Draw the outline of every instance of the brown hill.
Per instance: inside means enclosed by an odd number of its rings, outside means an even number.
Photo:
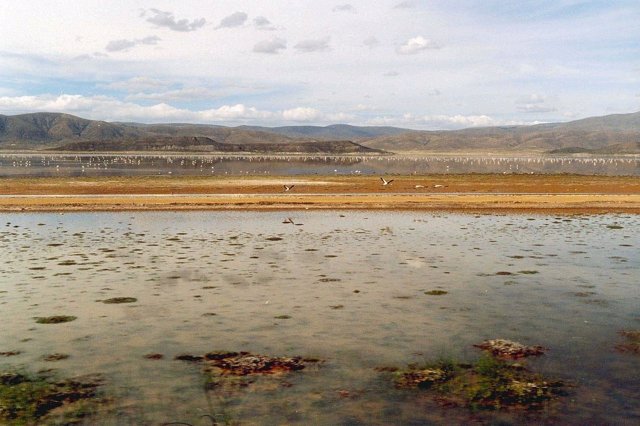
[[[637,153],[640,140],[640,113],[621,114],[589,118],[572,122],[522,126],[476,128],[453,131],[413,131],[395,128],[336,125],[323,127],[305,126],[272,128],[243,126],[235,127],[189,124],[162,124],[112,123],[88,120],[66,114],[36,113],[12,116],[0,116],[0,149],[54,149],[77,150],[161,150],[276,153],[281,152],[315,153],[319,152],[336,154],[393,152],[400,153],[416,152],[420,153],[473,152],[484,153],[519,152],[619,154]],[[348,141],[356,138],[358,143]]]
[[[240,153],[320,153],[343,154],[366,153],[381,153],[373,149],[367,148],[349,141],[327,141],[305,142],[270,143],[264,141],[243,143],[219,142],[207,137],[197,136],[183,136],[167,137],[160,136],[151,138],[125,139],[105,142],[87,141],[73,142],[55,148],[56,150],[71,151],[111,152],[118,151],[142,151],[203,152]]]
[[[83,119],[66,114],[46,113],[37,113],[12,116],[0,116],[0,149],[40,149],[74,151],[188,151],[203,152],[308,153],[348,154],[359,153],[378,153],[381,151],[344,140],[319,140],[307,138],[293,138],[274,133],[231,127],[184,124],[165,124],[149,125],[133,123],[111,123]]]
[[[494,127],[451,131],[416,131],[395,135],[373,138],[360,142],[364,145],[373,148],[398,152],[546,152],[562,150],[566,152],[606,152],[611,149],[617,153],[633,153],[636,145],[640,140],[640,113],[632,113],[590,118],[566,123],[545,124],[530,126]]]
[[[13,116],[0,116],[0,144],[11,142],[21,146],[29,146],[47,144],[53,141],[86,139],[93,140],[110,140],[125,137],[135,137],[137,132],[133,129],[126,128],[102,121],[92,121],[66,114],[48,113],[38,113]]]

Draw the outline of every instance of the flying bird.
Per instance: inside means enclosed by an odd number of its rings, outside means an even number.
[[[285,224],[291,224],[295,226],[300,226],[304,225],[301,223],[295,223],[293,219],[289,217],[285,218],[282,223]]]
[[[289,192],[295,185],[284,185],[284,190],[285,192]]]
[[[380,177],[383,186],[386,186],[392,183],[394,180],[392,179],[388,181],[386,180],[382,177]]]

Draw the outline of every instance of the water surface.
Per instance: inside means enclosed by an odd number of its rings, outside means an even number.
[[[143,154],[137,155],[115,154],[0,154],[0,177],[91,176],[137,176],[160,175],[209,176],[272,175],[316,175],[445,174],[486,173],[525,174],[555,174],[562,173],[588,175],[640,176],[640,155],[619,156],[523,155],[500,156],[484,155],[349,156],[315,155],[221,155],[195,154]]]
[[[640,215],[551,216],[547,215],[470,215],[403,212],[346,212],[257,212],[2,214],[0,218],[0,351],[19,350],[19,355],[0,359],[2,367],[55,368],[63,375],[102,373],[106,379],[106,389],[114,398],[115,411],[99,419],[99,424],[158,424],[175,420],[203,425],[202,413],[221,414],[242,424],[465,424],[473,421],[548,424],[637,424],[640,420],[640,358],[613,350],[623,340],[616,331],[640,328]],[[390,377],[373,369],[382,366],[402,366],[443,356],[471,361],[480,355],[472,345],[491,338],[504,338],[551,348],[547,354],[528,363],[533,369],[575,385],[566,399],[541,413],[474,413],[462,408],[444,408],[417,392],[394,389]],[[205,392],[199,367],[172,359],[180,353],[202,354],[215,350],[241,350],[276,356],[297,355],[325,359],[322,365],[230,395]],[[35,324],[34,317],[74,315],[78,320],[54,325]],[[115,297],[136,297],[136,303],[106,305],[100,301]],[[71,358],[54,363],[42,361],[43,355],[62,352]],[[143,358],[153,352],[166,356],[155,362]],[[435,289],[448,292],[440,297],[424,294]],[[289,216],[295,224],[282,223]]]

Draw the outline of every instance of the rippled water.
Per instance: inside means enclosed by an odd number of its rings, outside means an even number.
[[[640,420],[640,357],[613,350],[622,340],[618,330],[640,329],[640,215],[551,216],[360,212],[254,212],[5,214],[0,217],[0,351],[17,350],[21,354],[0,359],[1,367],[56,368],[63,375],[103,373],[115,408],[100,419],[98,424],[159,424],[172,421],[207,424],[201,414],[221,414],[242,424],[466,424],[473,421],[549,424],[637,424]],[[528,362],[536,371],[574,383],[569,396],[549,410],[531,413],[488,413],[441,407],[419,392],[394,389],[389,376],[375,371],[376,366],[401,366],[444,356],[470,361],[479,355],[473,344],[489,338],[504,338],[551,348],[546,355]],[[204,391],[199,367],[172,359],[180,353],[201,354],[215,350],[241,350],[268,355],[318,357],[325,363],[270,383],[223,395]],[[73,314],[78,320],[54,325],[36,324],[33,317]],[[104,304],[99,301],[114,297],[136,297],[133,304]],[[41,359],[50,353],[70,354],[68,359],[52,363]],[[143,358],[146,353],[163,353],[164,360],[153,361]],[[441,297],[424,294],[434,288],[449,292]],[[290,216],[297,225],[281,223]]]
[[[640,176],[640,156],[609,156],[605,157],[549,155],[531,156],[450,155],[424,156],[351,156],[311,155],[307,156],[275,155],[177,155],[148,154],[144,155],[76,154],[0,154],[0,176],[118,176],[141,175],[186,175],[193,176],[222,175],[289,175],[336,174],[340,175],[415,174],[478,173],[534,173],[551,174],[564,173],[594,175],[619,175]]]

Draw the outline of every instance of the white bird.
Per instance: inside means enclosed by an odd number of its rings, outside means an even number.
[[[284,190],[285,192],[289,192],[295,185],[284,185]]]
[[[442,188],[445,186],[443,185],[438,184],[434,185],[434,188]]]
[[[394,180],[392,179],[388,181],[386,180],[382,177],[380,177],[383,186],[386,186],[392,183]]]
[[[415,189],[424,188],[424,185],[415,185]]]

